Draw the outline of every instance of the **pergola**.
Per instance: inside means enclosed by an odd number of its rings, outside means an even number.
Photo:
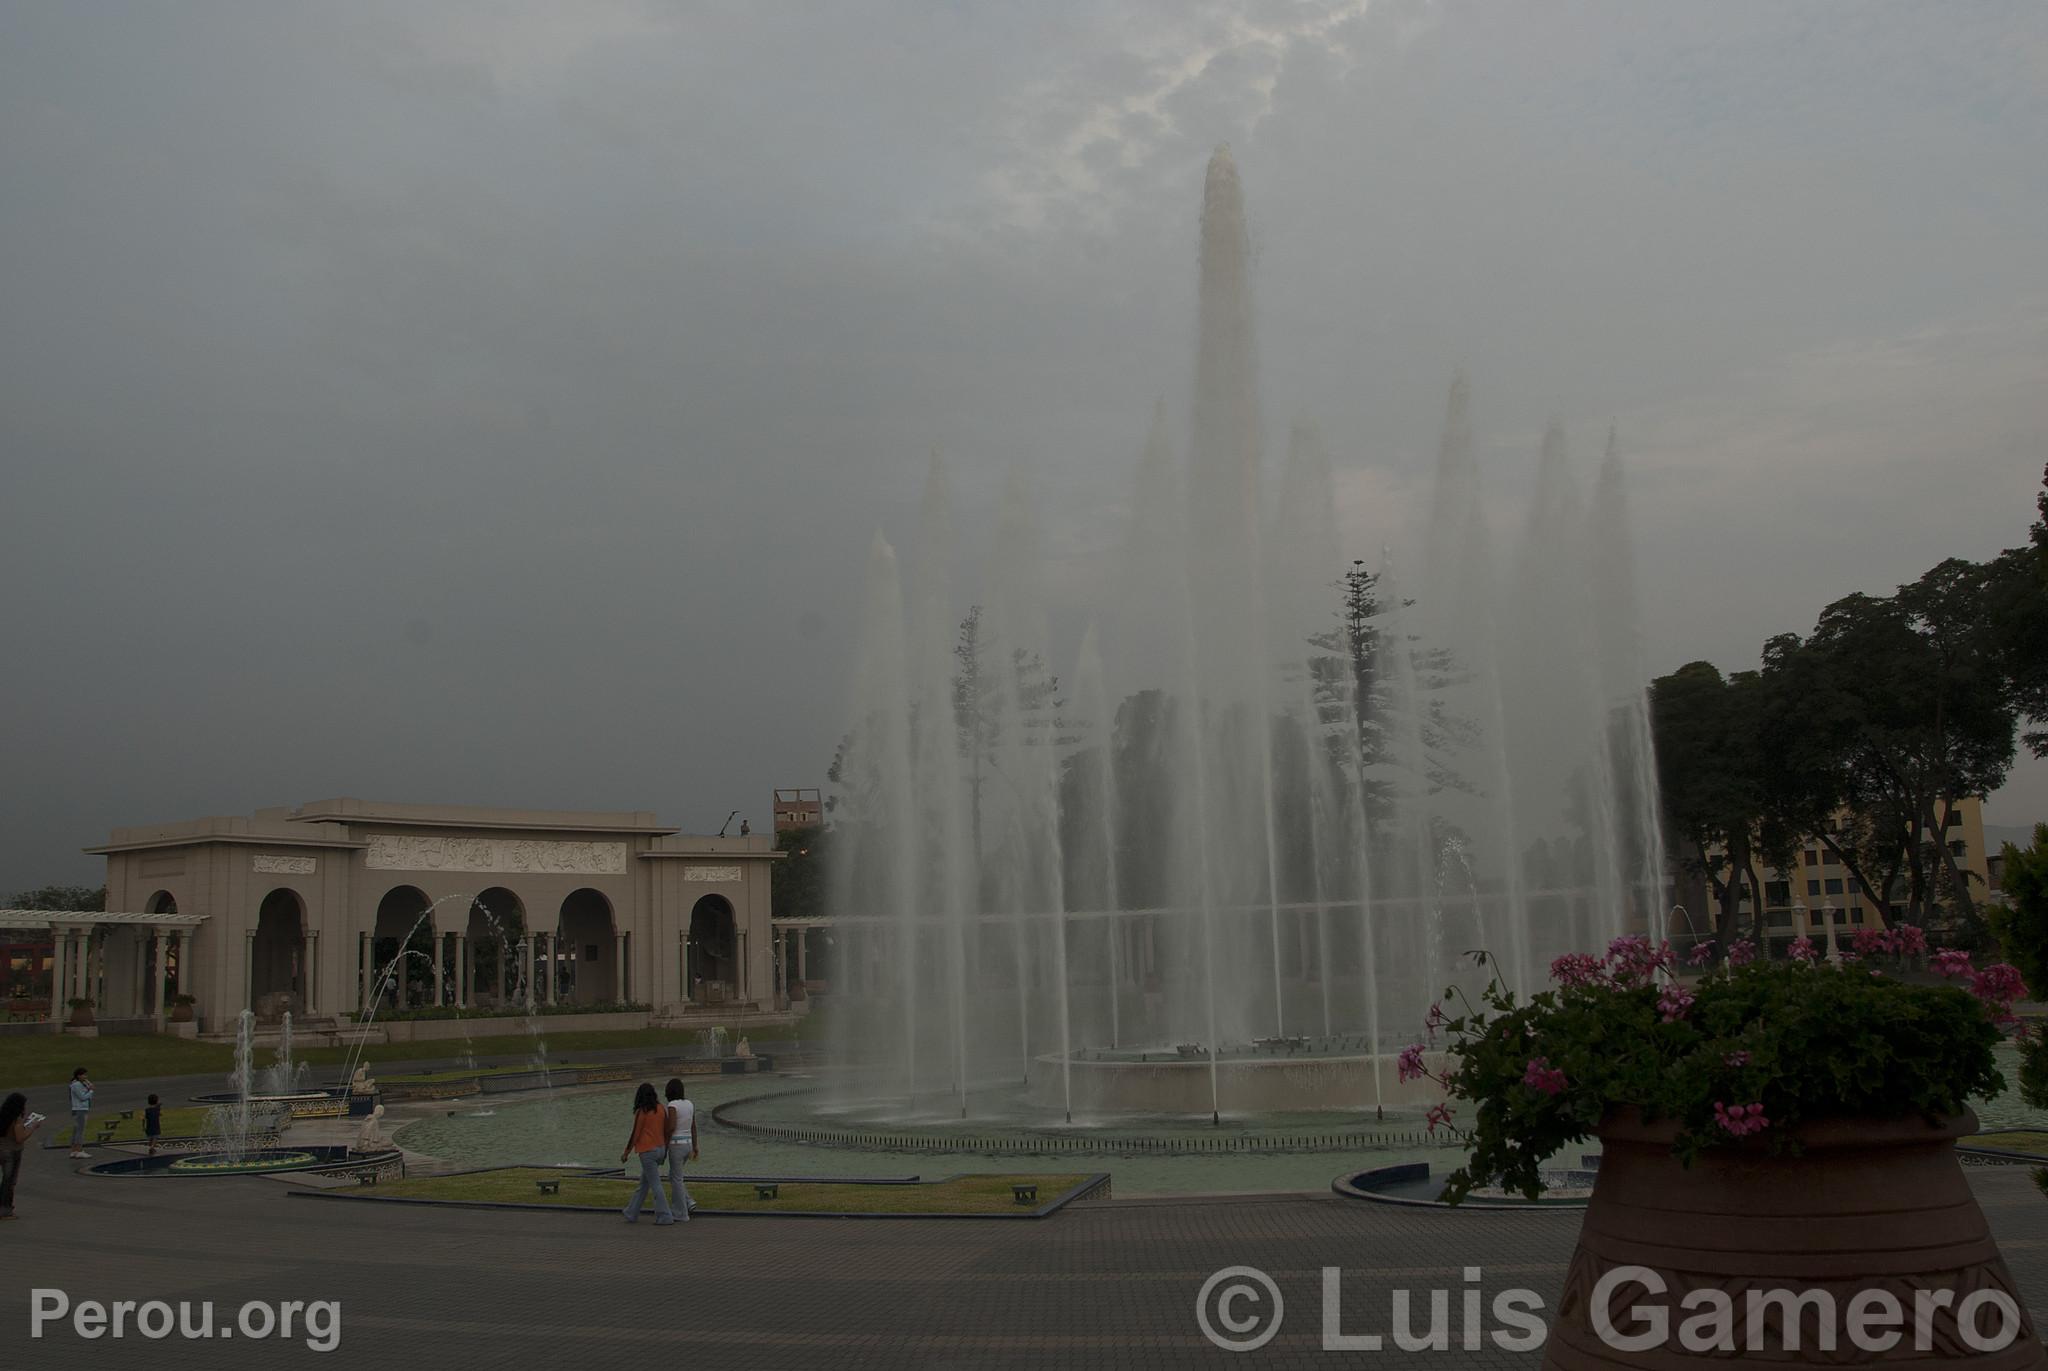
[[[204,914],[92,911],[0,910],[0,930],[47,934],[54,944],[50,1016],[61,1023],[69,1000],[89,997],[107,1017],[152,1018],[161,1026],[165,1011],[162,968],[169,966],[168,953],[176,950],[181,992],[185,992],[191,933],[208,917]]]

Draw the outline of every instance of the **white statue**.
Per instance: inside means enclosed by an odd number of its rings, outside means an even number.
[[[378,1126],[385,1111],[384,1105],[379,1104],[374,1107],[370,1115],[360,1126],[352,1151],[359,1153],[364,1153],[386,1149],[389,1145],[381,1133]]]
[[[749,1043],[746,1037],[742,1036],[739,1040],[733,1054],[737,1058],[751,1058],[753,1054]]]
[[[375,1086],[374,1080],[368,1076],[366,1064],[360,1064],[355,1068],[350,1085],[351,1094],[358,1095],[370,1094],[374,1092]]]

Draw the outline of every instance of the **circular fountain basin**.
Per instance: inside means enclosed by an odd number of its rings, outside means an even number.
[[[1413,1162],[1380,1167],[1339,1177],[1331,1186],[1339,1195],[1388,1204],[1451,1208],[1442,1197],[1449,1173],[1437,1174],[1427,1162]],[[1586,1208],[1598,1173],[1596,1164],[1579,1168],[1544,1169],[1539,1173],[1545,1191],[1533,1201],[1518,1193],[1491,1186],[1474,1189],[1456,1208],[1466,1210],[1549,1208]],[[1597,1157],[1587,1156],[1582,1162],[1597,1163]]]
[[[1058,1054],[1039,1057],[1030,1086],[1030,1097],[1041,1109],[1092,1114],[1120,1113],[1206,1115],[1214,1108],[1230,1114],[1326,1111],[1354,1114],[1383,1107],[1420,1111],[1442,1100],[1442,1088],[1430,1079],[1400,1081],[1396,1054],[1370,1052],[1341,1039],[1297,1039],[1232,1046],[1218,1050],[1213,1066],[1208,1053],[1196,1047],[1137,1050],[1081,1049],[1063,1062]],[[1441,1074],[1445,1064],[1441,1053],[1426,1054],[1431,1070]]]
[[[106,1176],[195,1177],[245,1175],[309,1170],[351,1160],[350,1149],[344,1145],[316,1145],[312,1146],[253,1149],[246,1153],[214,1152],[129,1157],[100,1163],[83,1169],[85,1174]]]

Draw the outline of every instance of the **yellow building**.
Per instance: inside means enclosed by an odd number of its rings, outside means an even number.
[[[1906,878],[1902,872],[1886,900],[1865,889],[1825,843],[1816,838],[1805,841],[1791,869],[1761,869],[1766,900],[1766,925],[1772,938],[1788,940],[1802,932],[1817,940],[1824,938],[1830,914],[1837,931],[1882,926],[1907,916]],[[1981,906],[1994,892],[1990,879],[1981,801],[1974,799],[1959,800],[1943,837],[1960,870],[1966,874],[1972,901]],[[1752,902],[1746,884],[1739,907],[1746,919],[1753,912]],[[1838,834],[1852,816],[1847,810],[1831,821],[1831,831]],[[1930,852],[1929,863],[1940,860]]]

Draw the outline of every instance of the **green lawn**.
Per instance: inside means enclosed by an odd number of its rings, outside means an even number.
[[[233,1066],[233,1047],[170,1036],[113,1036],[85,1039],[56,1034],[38,1034],[0,1039],[0,1091],[63,1083],[79,1065],[86,1066],[95,1082],[195,1074],[228,1075]],[[523,1034],[369,1045],[361,1049],[307,1046],[295,1051],[295,1059],[314,1065],[316,1082],[328,1079],[318,1068],[339,1067],[360,1057],[371,1063],[374,1076],[380,1063],[458,1059],[468,1052],[479,1058],[528,1056],[535,1050],[535,1039]],[[654,1028],[606,1031],[549,1030],[543,1018],[541,1038],[545,1040],[550,1066],[556,1066],[563,1053],[651,1047],[678,1052],[699,1045],[699,1031]],[[773,1043],[790,1037],[789,1025],[747,1028],[744,1035],[770,1053]],[[258,1065],[269,1063],[271,1051],[258,1047]],[[450,1079],[476,1073],[454,1071]]]
[[[2036,1131],[2016,1131],[1991,1134],[1972,1135],[1959,1140],[1959,1145],[1969,1147],[1981,1147],[2021,1153],[2048,1155],[2048,1132]]]
[[[688,1187],[701,1212],[816,1212],[854,1214],[893,1213],[986,1215],[1024,1212],[1010,1190],[1014,1182],[1037,1184],[1040,1205],[1054,1199],[1086,1178],[1076,1174],[969,1175],[929,1184],[877,1186],[822,1182],[783,1182],[774,1200],[761,1200],[751,1184],[694,1182]],[[634,1182],[617,1178],[592,1178],[541,1168],[507,1168],[445,1177],[418,1177],[382,1183],[367,1193],[377,1197],[622,1208],[632,1193]],[[542,1195],[535,1182],[544,1179],[560,1181],[558,1194]]]
[[[216,1073],[225,1077],[233,1068],[233,1047],[168,1036],[124,1036],[84,1039],[52,1033],[0,1038],[0,1091],[65,1083],[77,1066],[85,1066],[96,1082],[150,1077]],[[56,1113],[45,1106],[42,1112]]]
[[[87,1136],[90,1142],[109,1141],[119,1143],[143,1141],[143,1108],[137,1107],[128,1119],[121,1119],[121,1111],[111,1111],[93,1115],[90,1121]],[[205,1132],[206,1117],[211,1110],[206,1106],[173,1106],[162,1109],[162,1136],[167,1138],[197,1136]],[[109,1120],[117,1122],[111,1138],[102,1137],[102,1128]]]

